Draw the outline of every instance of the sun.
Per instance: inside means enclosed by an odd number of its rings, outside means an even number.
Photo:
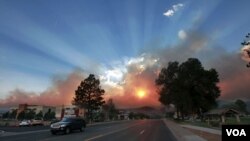
[[[136,94],[139,98],[144,98],[146,96],[146,92],[143,90],[138,90]]]

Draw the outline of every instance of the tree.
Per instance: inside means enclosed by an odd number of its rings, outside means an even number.
[[[55,116],[56,114],[53,110],[51,113],[50,111],[49,119],[51,120],[57,118]]]
[[[10,112],[8,111],[6,112],[2,115],[3,120],[4,119],[11,117],[10,116]]]
[[[235,101],[235,105],[237,105],[238,109],[243,112],[247,112],[247,106],[245,102],[239,99]]]
[[[17,109],[14,110],[10,113],[9,118],[14,119],[16,118],[17,114]]]
[[[34,110],[33,109],[29,109],[31,110],[25,111],[25,117],[24,115],[25,119],[34,119],[36,114]]]
[[[48,109],[48,110],[44,115],[43,119],[46,120],[51,120],[55,118],[55,112],[51,111],[51,109]]]
[[[23,111],[19,113],[17,118],[18,120],[22,120],[25,119],[26,113],[25,115],[25,111]]]
[[[219,81],[217,72],[215,69],[205,70],[199,60],[195,58],[189,58],[188,60],[179,65],[179,62],[169,62],[168,67],[166,68],[162,68],[161,72],[156,80],[156,85],[160,87],[158,92],[160,96],[159,100],[162,104],[166,105],[173,104],[176,106],[178,119],[180,117],[179,113],[181,113],[182,119],[184,119],[184,115],[190,115],[190,114],[194,115],[196,114],[201,115],[202,112],[205,112],[217,105],[215,100],[220,96],[220,91],[217,85],[216,85]]]
[[[38,111],[40,112],[36,114],[36,118],[40,119],[43,118],[43,112],[42,111]]]
[[[134,119],[135,118],[135,114],[132,112],[130,112],[129,115],[129,119]]]
[[[103,109],[107,112],[107,117],[111,120],[115,119],[117,116],[118,112],[116,108],[114,102],[113,104],[113,99],[109,99],[105,105],[103,105]]]
[[[250,44],[250,40],[249,42],[250,38],[250,33],[249,33],[245,36],[245,40],[240,44],[243,46],[249,46]],[[246,56],[250,59],[250,48],[248,48],[250,47],[246,48],[242,51],[246,52]],[[249,63],[245,66],[250,67],[250,62],[247,62]]]
[[[221,108],[234,109],[245,113],[249,112],[247,110],[247,106],[245,102],[239,99],[238,99],[234,102],[229,103],[221,106],[223,107]]]
[[[72,104],[87,109],[87,117],[91,122],[93,119],[93,112],[100,109],[101,106],[105,103],[102,96],[104,95],[105,91],[101,88],[99,79],[96,79],[94,75],[92,74],[91,74],[83,81],[82,81],[75,92],[75,96],[73,99]]]

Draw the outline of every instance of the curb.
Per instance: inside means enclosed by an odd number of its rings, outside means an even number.
[[[176,139],[178,141],[207,141],[207,140],[185,129],[179,125],[175,123],[172,121],[165,119],[163,119],[163,120],[165,124],[169,129],[172,133]]]

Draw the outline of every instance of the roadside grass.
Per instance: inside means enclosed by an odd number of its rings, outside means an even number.
[[[15,126],[18,122],[19,121],[13,120],[0,120],[0,126]]]
[[[192,121],[186,120],[188,121],[179,121],[180,124],[192,125],[195,126],[208,128],[215,129],[220,129],[220,127],[218,126],[212,126],[210,123],[210,125],[206,122],[200,121],[194,120],[196,121]]]
[[[236,118],[232,117],[228,117],[230,118],[226,118],[226,123],[224,124],[241,124],[245,125],[243,124],[250,125],[250,117],[240,117],[240,123],[237,122]]]
[[[171,119],[175,122],[181,124],[191,125],[196,126],[208,128],[215,129],[221,129],[221,125],[220,121],[216,120],[218,121],[213,120],[215,121],[210,121],[210,124],[208,124],[208,123],[204,121],[194,120],[195,121],[189,120],[183,120],[185,121],[179,120],[175,120]],[[238,123],[235,117],[227,117],[225,122],[224,125],[233,124],[241,124],[241,125],[243,124],[250,125],[250,117],[248,116],[244,117],[240,117],[240,123]]]

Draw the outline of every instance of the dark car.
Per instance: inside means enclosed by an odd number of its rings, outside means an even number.
[[[58,132],[62,132],[66,134],[70,133],[73,130],[80,130],[82,132],[86,126],[85,120],[81,118],[71,117],[67,117],[63,118],[61,121],[51,124],[50,128],[52,134],[56,134]]]

